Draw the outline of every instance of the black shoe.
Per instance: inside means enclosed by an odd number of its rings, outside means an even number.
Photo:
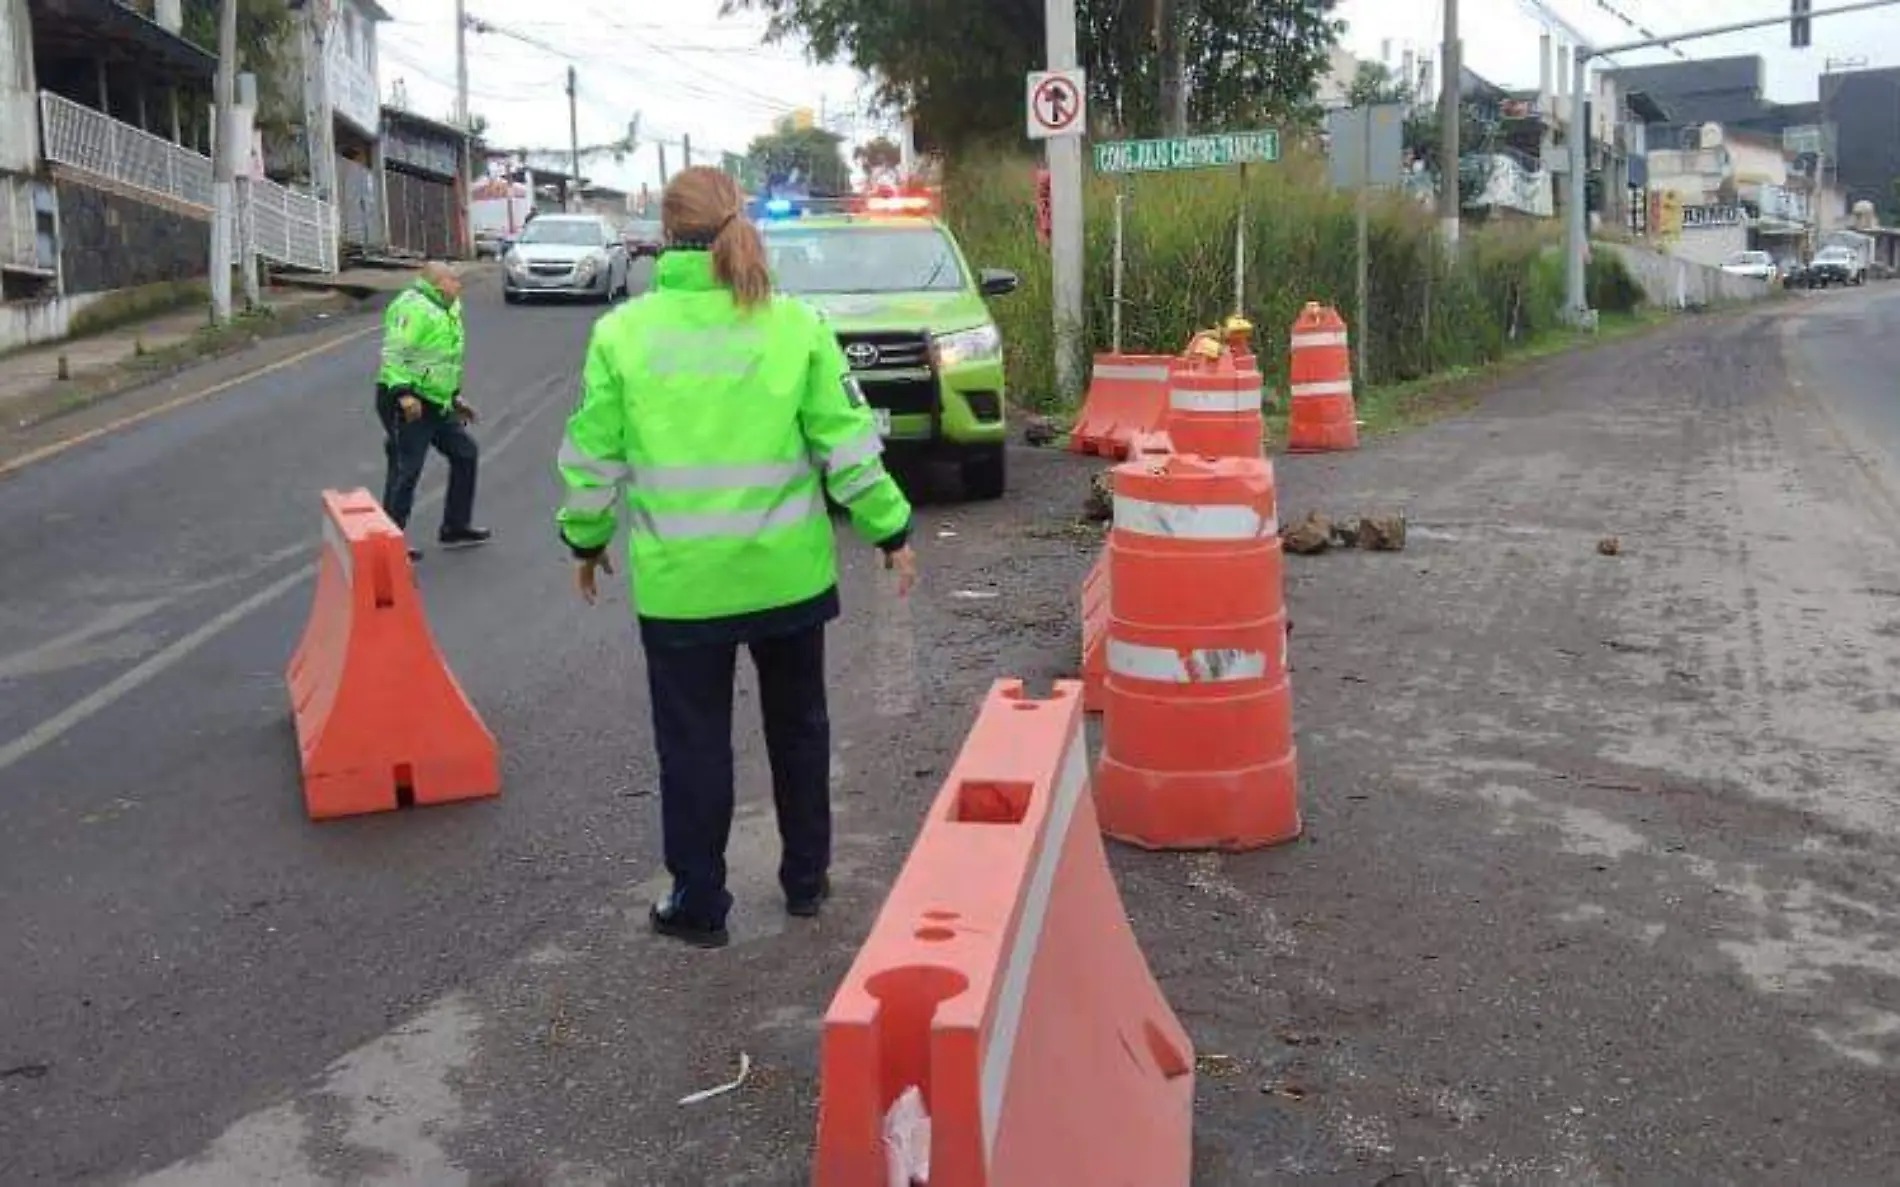
[[[729,931],[723,926],[710,926],[687,919],[670,903],[654,905],[650,911],[651,928],[656,934],[705,949],[724,948],[730,941]]]
[[[441,546],[447,549],[459,549],[477,547],[486,543],[491,539],[492,531],[484,528],[467,527],[455,530],[444,530],[439,533],[438,539]]]
[[[407,549],[408,559],[413,563],[421,560],[423,556],[422,549],[411,547]]]
[[[788,896],[785,909],[789,915],[800,918],[814,918],[820,916],[824,903],[831,897],[831,887],[828,877],[822,879],[816,892],[808,895]]]

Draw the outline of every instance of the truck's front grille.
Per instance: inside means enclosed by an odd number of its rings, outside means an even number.
[[[839,341],[854,372],[862,374],[880,370],[925,368],[931,365],[928,337],[918,332],[851,332],[838,334]]]
[[[894,415],[932,414],[937,410],[938,390],[935,379],[879,379],[873,374],[865,374],[859,381],[867,401],[874,408],[886,409]]]

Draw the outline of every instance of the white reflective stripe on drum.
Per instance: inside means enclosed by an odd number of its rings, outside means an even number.
[[[1019,922],[999,980],[997,1017],[986,1044],[980,1079],[980,1107],[985,1151],[992,1154],[1000,1124],[1014,1049],[1021,1026],[1028,987],[1052,895],[1053,883],[1062,859],[1077,806],[1089,787],[1085,748],[1079,736],[1072,740],[1055,779],[1054,794],[1033,868],[1029,873]]]
[[[1107,668],[1111,673],[1137,679],[1178,684],[1230,682],[1263,679],[1268,672],[1268,659],[1264,652],[1236,649],[1195,649],[1184,652],[1176,649],[1129,643],[1111,638],[1107,642]]]
[[[1271,515],[1263,517],[1252,507],[1242,504],[1184,504],[1162,503],[1115,494],[1112,500],[1114,529],[1140,535],[1190,540],[1222,540],[1245,541],[1278,536],[1277,519]]]
[[[1349,334],[1345,331],[1294,334],[1291,339],[1291,348],[1296,349],[1331,347],[1346,347],[1349,342]]]
[[[1092,377],[1098,379],[1129,380],[1148,382],[1165,382],[1169,376],[1169,369],[1166,365],[1154,366],[1146,366],[1130,364],[1098,364],[1093,367]]]
[[[1260,409],[1262,401],[1262,393],[1259,387],[1210,391],[1176,388],[1170,390],[1170,407],[1176,410],[1198,412],[1241,412]]]
[[[1351,380],[1299,383],[1290,385],[1291,396],[1295,398],[1311,396],[1331,396],[1342,395],[1349,396],[1353,394],[1353,385]]]

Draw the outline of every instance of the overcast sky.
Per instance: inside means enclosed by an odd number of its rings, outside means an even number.
[[[1461,0],[1460,27],[1467,67],[1509,89],[1538,85],[1538,39],[1545,26],[1535,10],[1548,9],[1594,44],[1606,45],[1647,39],[1634,25],[1661,35],[1788,13],[1790,0]],[[1900,7],[1814,21],[1812,49],[1789,49],[1786,26],[1691,42],[1681,48],[1692,58],[1759,55],[1766,61],[1769,97],[1778,102],[1816,101],[1818,77],[1828,58],[1864,58],[1870,66],[1900,66]],[[1350,25],[1346,47],[1361,57],[1380,58],[1384,40],[1392,39],[1395,64],[1406,47],[1437,57],[1442,37],[1442,0],[1344,0],[1339,13]],[[1617,65],[1636,65],[1677,60],[1668,50],[1649,50],[1619,57]],[[1815,0],[1814,8],[1834,7],[1841,0]]]
[[[578,128],[583,145],[616,140],[638,112],[643,148],[619,166],[604,156],[587,162],[583,170],[598,181],[630,188],[659,180],[655,138],[667,142],[668,168],[679,168],[681,140],[691,136],[697,161],[716,160],[717,150],[740,151],[778,116],[806,106],[855,141],[884,131],[885,122],[867,111],[868,89],[849,68],[811,65],[796,46],[761,46],[763,21],[755,15],[719,18],[720,0],[467,0],[471,15],[528,37],[540,47],[494,33],[469,37],[471,107],[489,120],[491,143],[565,149],[569,131],[564,72],[571,63],[578,72]],[[1548,8],[1596,44],[1639,39],[1632,23],[1661,34],[1787,11],[1788,0],[1461,0],[1466,65],[1501,85],[1529,87],[1537,84],[1538,7]],[[1865,57],[1874,66],[1900,65],[1900,11],[1895,9],[1816,21],[1813,49],[1791,51],[1785,28],[1701,41],[1684,48],[1696,58],[1758,53],[1767,59],[1770,97],[1782,101],[1812,100],[1826,58]],[[441,119],[452,111],[455,74],[453,0],[381,0],[394,17],[379,33],[384,98],[401,79],[410,108]],[[1340,14],[1350,23],[1346,46],[1361,57],[1378,58],[1389,39],[1394,63],[1405,48],[1435,53],[1441,35],[1441,0],[1344,0]],[[1672,60],[1667,51],[1648,51],[1619,59],[1624,64]]]

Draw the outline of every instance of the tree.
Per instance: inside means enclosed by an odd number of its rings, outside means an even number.
[[[851,191],[850,168],[844,157],[841,136],[819,127],[799,127],[790,117],[778,120],[771,132],[754,139],[748,149],[747,158],[769,186],[802,182],[814,194],[842,194]]]
[[[238,70],[256,75],[259,101],[256,125],[270,139],[286,139],[303,120],[301,80],[292,88],[287,56],[294,40],[294,18],[284,0],[237,0]],[[184,0],[181,36],[215,56],[218,52],[221,0]]]
[[[1360,63],[1347,91],[1347,102],[1354,107],[1396,103],[1411,106],[1416,100],[1415,87],[1407,80],[1398,78],[1386,63],[1366,61]]]
[[[1206,129],[1301,120],[1311,116],[1311,93],[1341,26],[1331,16],[1338,0],[1078,0],[1078,54],[1088,74],[1094,125],[1137,136],[1176,125],[1163,98],[1164,60],[1178,61],[1185,95],[1185,122]],[[846,62],[879,80],[878,98],[885,106],[913,115],[922,149],[954,149],[990,140],[1021,141],[1023,76],[1044,62],[1043,0],[724,0],[724,10],[755,9],[769,14],[768,39],[802,38],[819,60]]]
[[[885,137],[878,137],[857,148],[853,155],[860,169],[868,174],[884,170],[895,170],[903,164],[903,153],[899,145]]]

